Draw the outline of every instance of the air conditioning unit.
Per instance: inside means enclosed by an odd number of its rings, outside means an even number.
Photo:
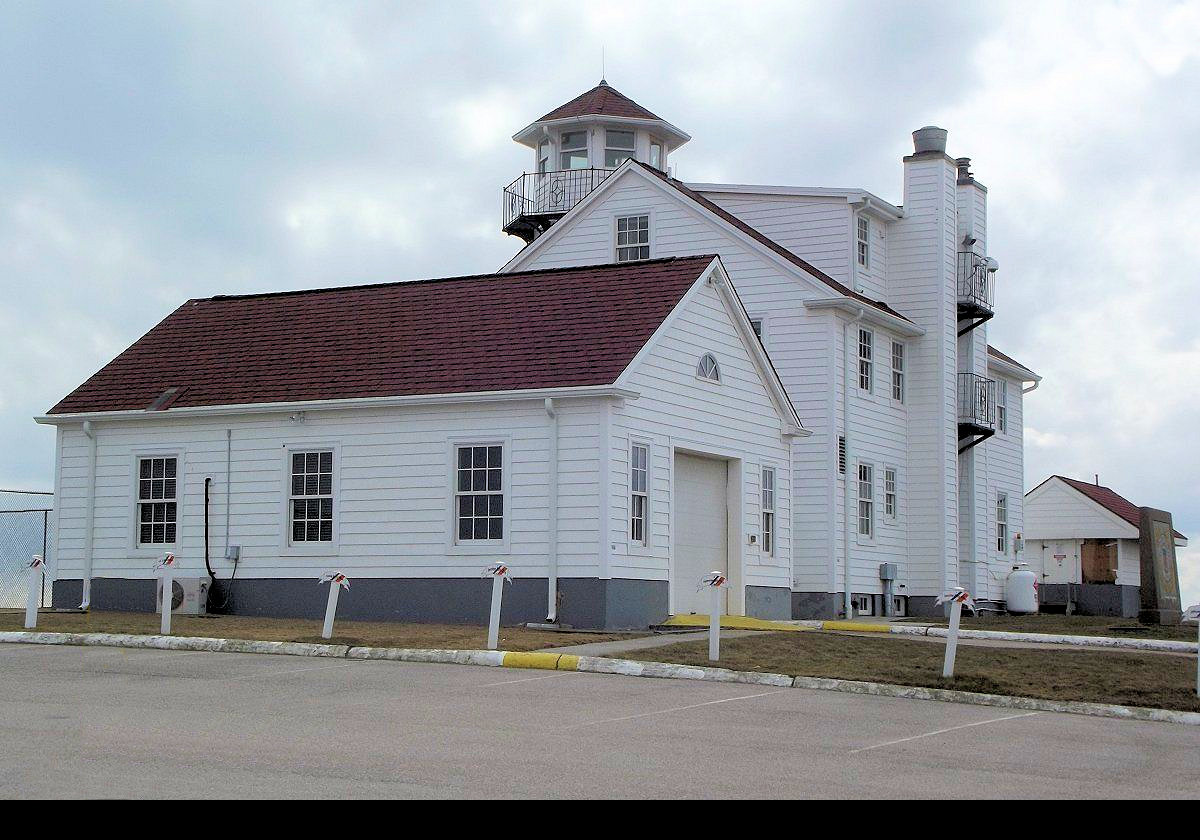
[[[186,578],[172,578],[173,595],[172,600],[172,613],[184,615],[202,615],[206,613],[209,592],[212,582],[212,578],[208,576]],[[162,578],[156,582],[156,612],[162,612]]]

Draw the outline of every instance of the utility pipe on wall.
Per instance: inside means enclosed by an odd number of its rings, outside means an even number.
[[[547,557],[548,599],[547,623],[557,623],[558,567],[557,549],[558,535],[558,468],[559,430],[558,413],[552,398],[545,398],[544,405],[549,420],[548,485]]]
[[[860,306],[854,318],[845,322],[843,330],[844,363],[845,367],[843,395],[843,437],[845,444],[844,505],[843,566],[844,580],[844,614],[846,619],[853,618],[850,552],[851,497],[850,493],[852,470],[857,481],[857,476],[851,453],[850,393],[854,383],[854,375],[850,362],[850,329],[860,323],[866,311]]]
[[[85,514],[84,556],[84,566],[80,610],[87,611],[90,607],[92,578],[93,570],[93,541],[97,454],[96,430],[94,424],[89,420],[83,422],[83,431],[89,440],[87,503]]]

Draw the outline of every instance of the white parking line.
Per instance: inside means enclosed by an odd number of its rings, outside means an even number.
[[[493,687],[549,679],[564,675],[568,672],[559,672],[557,673],[504,681],[484,684],[476,687],[480,688]]]
[[[751,699],[781,693],[787,693],[789,689],[778,690],[715,700],[632,715],[605,719],[567,726],[561,730],[565,731],[608,723],[622,722],[641,718],[682,711],[741,700]]]
[[[347,662],[335,665],[295,669],[285,670],[266,670],[246,675],[225,678],[229,681],[234,681],[279,675],[285,675],[306,672],[328,670],[351,667],[363,663],[357,661],[355,662]]]
[[[873,745],[849,751],[849,754],[856,754],[884,747],[908,742],[937,735],[964,729],[1010,720],[1029,717],[1042,714],[1036,711],[990,719],[960,725]]]

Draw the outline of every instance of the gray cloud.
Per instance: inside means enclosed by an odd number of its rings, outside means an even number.
[[[695,136],[676,160],[684,179],[863,187],[900,202],[900,164],[912,128],[935,121],[951,129],[951,153],[970,155],[991,196],[991,250],[1003,263],[993,341],[1046,376],[1046,384],[1028,399],[1028,484],[1051,472],[1100,477],[1136,501],[1173,509],[1179,528],[1200,540],[1200,452],[1192,431],[1200,422],[1200,346],[1192,323],[1198,306],[1200,146],[1200,4],[1052,4],[655,4],[646,8],[527,4],[286,3],[4,4],[0,12],[0,330],[1,486],[50,486],[53,435],[30,421],[187,297],[488,271],[504,263],[519,243],[498,233],[498,189],[528,165],[527,153],[508,139],[517,128],[595,83],[604,47],[609,82]],[[1194,548],[1183,568],[1191,601],[1200,600],[1200,562]]]

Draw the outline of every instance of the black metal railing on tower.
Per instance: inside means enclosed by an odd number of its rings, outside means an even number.
[[[980,375],[971,373],[958,373],[958,421],[960,426],[971,426],[983,429],[994,429],[996,418],[996,382]]]
[[[582,168],[538,173],[524,173],[502,190],[502,230],[531,241],[602,183],[615,170],[599,168]]]

